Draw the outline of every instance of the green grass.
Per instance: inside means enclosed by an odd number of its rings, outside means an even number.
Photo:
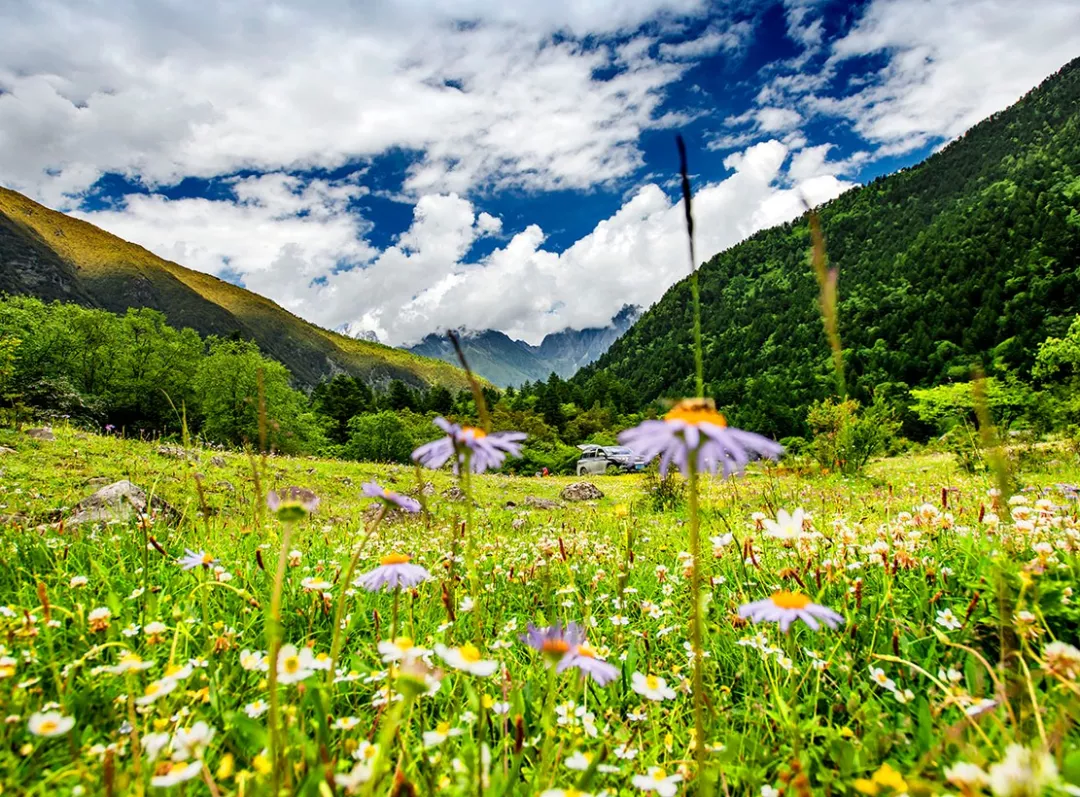
[[[992,769],[1013,742],[1048,752],[1065,778],[1078,783],[1077,680],[1044,670],[1043,652],[1052,639],[1077,643],[1077,611],[1066,590],[1076,583],[1077,506],[1053,486],[1080,477],[1076,462],[1062,459],[1020,476],[1031,511],[1045,486],[1052,505],[1030,531],[1015,528],[1004,509],[1000,527],[987,525],[989,478],[962,475],[943,454],[875,462],[866,479],[778,475],[757,469],[735,482],[706,481],[702,513],[705,537],[735,536],[704,563],[712,584],[705,635],[709,758],[714,794],[760,794],[762,787],[785,788],[784,794],[889,792],[887,762],[912,794],[942,793],[945,769],[959,760]],[[171,755],[168,746],[155,763],[133,754],[132,739],[207,724],[214,729],[199,777],[175,788],[187,794],[267,794],[267,716],[248,717],[245,708],[269,699],[264,674],[241,667],[242,650],[266,651],[266,619],[283,527],[263,509],[264,490],[296,485],[313,489],[322,500],[316,513],[295,526],[289,548],[300,552],[283,581],[283,641],[329,654],[341,571],[373,515],[359,485],[370,478],[404,493],[417,485],[413,469],[298,458],[255,460],[227,452],[220,468],[204,450],[191,462],[160,455],[156,445],[61,430],[51,444],[3,431],[0,442],[18,450],[0,457],[0,605],[8,677],[0,678],[0,783],[18,793],[140,793]],[[410,554],[433,578],[401,596],[398,630],[426,648],[480,641],[480,654],[501,664],[492,677],[469,676],[432,656],[443,677],[437,694],[386,706],[372,704],[390,683],[375,645],[390,637],[394,603],[386,592],[349,594],[342,668],[360,677],[330,686],[324,673],[281,687],[287,762],[279,772],[289,793],[326,794],[332,773],[348,773],[368,742],[381,745],[378,787],[358,786],[358,793],[389,794],[393,770],[419,794],[529,794],[551,789],[630,795],[642,793],[632,779],[654,767],[683,776],[678,793],[706,793],[692,771],[690,677],[685,514],[653,512],[638,476],[596,477],[605,499],[551,511],[524,507],[528,495],[556,499],[570,478],[477,477],[471,532],[477,551],[478,607],[449,623],[442,587],[453,588],[455,609],[471,591],[461,530],[466,505],[440,495],[455,482],[449,473],[423,473],[433,485],[428,517],[384,522],[359,558],[359,574],[390,552]],[[57,522],[94,488],[87,481],[127,478],[171,503],[183,516],[177,525],[126,523],[73,529]],[[517,639],[527,624],[559,620],[586,623],[591,644],[620,671],[605,688],[546,669],[541,658]],[[737,608],[781,588],[806,594],[847,618],[839,631],[744,625]],[[754,516],[802,506],[821,535],[787,546],[755,528]],[[168,670],[195,659],[198,665],[174,690],[145,708],[127,703]],[[50,738],[31,734],[28,719],[52,705],[75,721],[70,733]],[[232,579],[216,582],[212,570],[184,572],[175,563],[186,547],[213,555]],[[653,703],[632,690],[634,672],[664,677],[677,696]],[[118,675],[108,672],[128,650],[155,662],[147,671]],[[461,733],[427,748],[422,737],[442,723]],[[107,628],[93,631],[89,613],[103,606],[111,611]],[[304,578],[326,579],[329,598],[301,587]],[[476,782],[480,742],[489,754],[483,789]],[[973,718],[962,709],[983,698],[998,705]],[[463,557],[450,584],[445,559],[453,548]],[[895,693],[874,682],[874,666],[895,683]],[[962,626],[951,630],[937,621],[948,608]],[[617,770],[571,769],[586,759]],[[199,480],[210,512],[200,513]],[[144,629],[164,624],[157,640]]]

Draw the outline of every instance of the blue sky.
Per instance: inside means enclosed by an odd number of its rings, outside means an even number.
[[[675,132],[687,137],[698,202],[699,252],[705,256],[798,213],[803,197],[816,204],[881,174],[915,163],[983,117],[1006,106],[1077,54],[1080,4],[1070,0],[865,0],[861,2],[649,0],[494,4],[476,0],[415,0],[386,4],[318,0],[306,3],[118,2],[103,6],[54,0],[0,13],[0,183],[91,221],[179,263],[243,284],[322,326],[373,330],[385,341],[400,345],[447,326],[500,329],[533,342],[557,329],[603,324],[625,303],[649,305],[687,271],[673,181]]]

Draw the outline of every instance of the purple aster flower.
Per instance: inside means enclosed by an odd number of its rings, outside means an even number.
[[[560,673],[571,667],[575,667],[581,671],[582,675],[590,677],[600,686],[605,686],[616,678],[618,674],[618,669],[603,659],[586,643],[583,642],[572,647],[557,665],[556,671]]]
[[[201,567],[208,568],[219,561],[203,551],[196,552],[191,549],[185,549],[185,555],[177,560],[177,564],[179,564],[183,570],[188,571]]]
[[[437,469],[453,458],[454,474],[468,461],[471,472],[479,473],[500,467],[507,455],[520,457],[520,442],[527,438],[523,432],[501,432],[489,434],[478,428],[452,423],[439,416],[433,422],[448,436],[419,447],[413,452],[412,458],[428,468]]]
[[[529,623],[525,634],[520,635],[520,639],[553,663],[562,661],[569,655],[572,649],[584,643],[585,637],[583,629],[576,622],[571,622],[564,629],[560,622],[545,628],[541,628]]]
[[[818,630],[821,622],[834,630],[845,621],[841,615],[826,607],[812,603],[806,595],[784,591],[780,591],[763,600],[746,604],[739,608],[739,616],[756,622],[777,622],[785,634],[796,620],[801,620],[813,630]]]
[[[398,494],[381,487],[376,482],[372,481],[362,484],[362,491],[365,496],[379,500],[390,509],[396,508],[409,513],[417,513],[420,509],[420,504],[416,499]]]
[[[320,501],[315,493],[310,490],[293,486],[279,492],[269,491],[266,499],[268,508],[277,515],[279,520],[286,522],[296,521],[315,511]]]
[[[382,558],[378,567],[361,576],[353,582],[354,586],[361,586],[369,591],[377,591],[385,586],[389,589],[413,587],[428,579],[430,575],[426,569],[418,565],[410,564],[410,556],[401,554],[392,554]]]
[[[648,461],[660,454],[660,473],[665,476],[672,463],[676,465],[684,475],[688,475],[689,457],[696,454],[696,471],[714,473],[720,468],[725,477],[733,473],[740,472],[753,457],[762,456],[775,459],[782,453],[783,447],[766,437],[727,426],[725,417],[717,411],[711,399],[685,399],[679,403],[660,420],[646,420],[638,426],[621,433],[618,438],[620,443],[632,449]]]

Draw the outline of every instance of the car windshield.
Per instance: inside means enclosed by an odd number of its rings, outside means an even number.
[[[609,454],[621,456],[631,455],[634,453],[631,449],[623,447],[609,447],[605,449],[607,452]]]

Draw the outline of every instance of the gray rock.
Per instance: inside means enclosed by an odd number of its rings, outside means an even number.
[[[236,490],[235,486],[230,482],[226,480],[221,480],[215,483],[215,488],[225,492],[234,493]]]
[[[114,520],[126,520],[148,511],[148,498],[143,490],[128,480],[123,480],[105,486],[76,505],[74,514],[66,520],[66,525],[71,526],[94,522],[106,522]],[[155,496],[150,502],[149,512],[170,521],[178,518],[178,512],[163,500]]]
[[[550,499],[533,496],[529,496],[525,498],[524,504],[529,507],[540,509],[550,510],[559,509],[563,506],[560,502]]]
[[[189,453],[183,448],[179,446],[164,445],[157,448],[157,453],[162,456],[175,459],[184,460],[189,459]]]
[[[4,455],[17,453],[16,450],[5,446],[0,446],[0,455]]]
[[[454,485],[443,491],[441,495],[447,500],[457,502],[465,500],[465,493],[458,486]]]
[[[568,501],[583,501],[598,500],[604,497],[603,492],[594,485],[588,482],[576,482],[567,486],[561,493],[561,499]]]
[[[29,437],[44,441],[55,441],[55,435],[51,429],[47,427],[39,428],[29,429],[24,433]]]
[[[210,459],[211,464],[215,467],[221,468],[226,467],[227,463],[225,458],[219,455],[215,455]]]

